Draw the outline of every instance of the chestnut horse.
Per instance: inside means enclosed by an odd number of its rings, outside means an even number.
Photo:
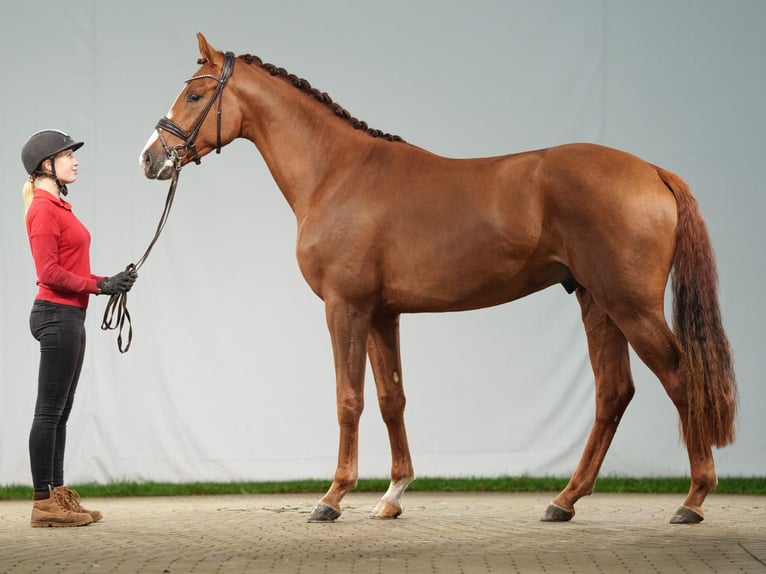
[[[402,313],[462,311],[503,304],[559,283],[575,294],[581,307],[596,387],[596,417],[577,468],[568,483],[545,510],[543,521],[569,521],[575,514],[574,504],[593,490],[599,469],[634,390],[629,361],[629,344],[659,380],[677,409],[690,463],[691,488],[671,523],[701,522],[703,500],[718,483],[711,449],[729,444],[734,436],[736,389],[731,353],[719,313],[716,266],[708,233],[688,186],[676,175],[622,151],[591,144],[573,144],[497,157],[470,159],[447,159],[366,126],[309,83],[255,57],[215,51],[199,33],[200,68],[187,83],[139,157],[146,178],[168,179],[185,165],[241,136],[255,143],[297,219],[297,260],[305,280],[325,304],[335,366],[340,451],[332,485],[313,510],[309,521],[333,521],[341,514],[341,500],[358,482],[358,439],[366,359],[371,362],[380,410],[388,431],[392,458],[390,487],[372,512],[376,518],[397,517],[402,511],[401,497],[414,476],[404,422],[405,400],[399,344],[399,318]],[[674,332],[664,316],[664,292],[672,269]]]

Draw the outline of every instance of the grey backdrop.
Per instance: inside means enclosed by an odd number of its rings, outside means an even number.
[[[253,53],[307,79],[371,125],[442,155],[457,157],[496,155],[575,141],[592,141],[624,149],[684,176],[700,202],[718,256],[723,319],[734,349],[741,399],[738,441],[715,454],[720,475],[766,475],[764,360],[764,207],[766,4],[760,0],[512,1],[236,1],[133,2],[28,0],[3,3],[0,42],[4,56],[0,100],[0,197],[2,245],[0,297],[0,483],[29,483],[27,440],[35,394],[38,347],[28,331],[28,314],[35,292],[33,267],[22,220],[20,147],[31,132],[54,126],[87,143],[78,153],[81,176],[68,197],[92,234],[92,264],[96,273],[112,274],[140,256],[151,237],[163,205],[167,185],[143,179],[137,154],[196,66],[198,30],[218,49]],[[127,355],[118,353],[114,334],[98,329],[106,300],[92,297],[88,321],[89,347],[70,428],[67,467],[69,482],[128,480],[258,480],[332,476],[337,448],[333,369],[322,304],[303,282],[294,259],[295,220],[254,147],[240,140],[183,171],[175,207],[165,231],[128,299],[136,335]],[[593,418],[593,384],[577,302],[558,287],[514,303],[472,313],[403,316],[402,340],[408,428],[417,475],[568,475],[575,467]],[[637,390],[601,473],[629,475],[685,475],[687,456],[678,439],[676,413],[657,380],[635,359]],[[362,418],[360,472],[364,478],[388,474],[388,445],[369,379],[366,411]]]

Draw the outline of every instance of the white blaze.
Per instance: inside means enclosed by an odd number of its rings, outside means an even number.
[[[139,157],[139,163],[142,168],[144,168],[144,155],[147,150],[156,142],[159,137],[158,129],[155,129],[150,136],[147,142],[141,151]],[[165,162],[163,170],[167,167],[173,165],[173,161],[168,158]],[[168,111],[165,117],[172,120],[172,107]],[[175,101],[177,102],[181,95],[180,92]]]

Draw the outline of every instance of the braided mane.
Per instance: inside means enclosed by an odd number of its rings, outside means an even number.
[[[348,111],[338,104],[332,101],[331,97],[325,92],[321,92],[317,89],[312,87],[308,81],[289,73],[283,68],[275,66],[269,63],[263,63],[261,59],[257,56],[249,54],[238,56],[248,64],[256,64],[261,67],[273,76],[278,76],[287,80],[295,87],[314,98],[329,108],[337,116],[348,123],[356,129],[366,131],[370,136],[383,139],[394,142],[401,142],[405,141],[399,136],[386,133],[376,129],[369,128],[366,122],[359,120],[351,115]]]

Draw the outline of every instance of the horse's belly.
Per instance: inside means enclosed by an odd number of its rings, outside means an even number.
[[[563,265],[552,264],[529,270],[500,269],[490,265],[480,269],[470,266],[434,271],[433,268],[412,273],[410,277],[392,281],[384,287],[385,305],[393,311],[401,313],[460,311],[483,308],[507,303],[566,280],[569,272]]]

